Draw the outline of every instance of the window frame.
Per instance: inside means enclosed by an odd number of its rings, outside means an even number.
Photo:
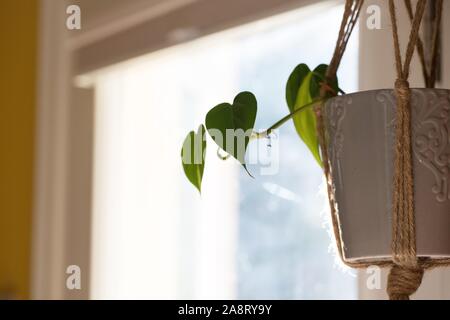
[[[92,140],[88,135],[78,135],[80,128],[72,123],[73,116],[81,123],[88,124],[82,130],[93,131],[93,113],[87,110],[73,115],[74,106],[85,104],[89,108],[93,107],[93,93],[88,83],[75,85],[73,81],[75,76],[97,68],[195,38],[265,17],[311,4],[319,0],[227,0],[207,0],[214,3],[213,17],[198,28],[196,33],[190,33],[171,42],[164,37],[145,38],[142,30],[158,30],[156,22],[170,14],[174,21],[163,29],[169,32],[173,30],[183,30],[186,26],[179,17],[193,8],[200,12],[206,0],[189,1],[173,7],[174,12],[161,10],[160,15],[152,16],[150,8],[139,8],[144,12],[137,21],[145,26],[133,24],[131,17],[136,16],[136,12],[123,13],[120,7],[107,7],[115,18],[105,23],[108,27],[68,32],[65,27],[66,9],[70,1],[40,0],[40,43],[36,137],[32,261],[32,299],[89,299],[88,279],[83,272],[82,290],[65,291],[66,267],[76,261],[81,261],[83,265],[89,266],[89,240],[86,230],[90,230],[90,190],[82,187],[91,182],[92,150]],[[391,87],[393,76],[383,68],[377,68],[378,64],[392,65],[392,56],[386,43],[391,44],[389,29],[378,31],[367,30],[361,22],[360,27],[360,89]],[[450,298],[450,289],[441,284],[450,277],[450,271],[438,270],[426,275],[424,284],[417,297]],[[366,273],[359,271],[359,295],[362,299],[385,298],[384,290],[370,291],[365,286]],[[73,203],[85,203],[76,209],[87,213],[80,218],[70,208]],[[79,167],[72,156],[81,151],[85,165]],[[367,7],[372,4],[385,5],[378,0],[367,0],[362,13],[363,18]],[[450,55],[443,55],[443,68],[448,71],[450,63]],[[402,12],[399,18],[401,26],[408,26],[408,20]],[[443,85],[450,87],[450,74],[443,74]],[[450,20],[443,19],[444,32],[450,32]],[[444,41],[444,52],[450,51],[450,41]],[[104,59],[97,52],[116,53]],[[450,3],[444,2],[446,12],[450,12]],[[113,35],[103,30],[114,28]],[[419,68],[416,59],[411,69]],[[79,176],[76,183],[69,178]],[[411,83],[418,81],[414,74]],[[80,239],[86,237],[80,248]],[[241,10],[243,3],[250,5]],[[201,15],[196,14],[195,18],[201,20]],[[445,33],[443,39],[450,39]],[[135,37],[141,41],[131,41]],[[129,48],[121,51],[121,46]],[[363,77],[369,73],[372,77]],[[372,63],[376,58],[379,63]]]

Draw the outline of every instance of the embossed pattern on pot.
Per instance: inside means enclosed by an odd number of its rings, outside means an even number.
[[[325,110],[328,138],[328,147],[335,185],[346,259],[353,260],[376,258],[390,258],[393,161],[394,156],[393,145],[395,134],[395,114],[396,102],[393,90],[385,89],[350,94],[331,99],[325,104]],[[450,156],[450,91],[441,89],[412,89],[413,141],[415,188],[415,201],[417,232],[417,248],[419,256],[434,257],[450,257],[450,237],[447,232],[450,227],[450,192],[449,188]]]

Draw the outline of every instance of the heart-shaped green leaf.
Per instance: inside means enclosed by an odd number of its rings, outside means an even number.
[[[294,69],[289,78],[287,83],[286,90],[286,99],[289,109],[291,113],[295,110],[295,106],[297,99],[299,89],[305,78],[310,72],[309,67],[305,64],[300,64]]]
[[[314,74],[306,65],[302,64],[296,67],[289,78],[286,88],[286,98],[289,109],[291,113],[300,108],[312,102],[313,100],[311,96],[311,84]],[[322,166],[322,162],[319,149],[319,144],[317,134],[317,128],[316,117],[313,108],[308,108],[295,115],[293,118],[294,125],[298,134],[307,146],[320,166]]]
[[[202,124],[198,129],[197,133],[191,131],[186,137],[184,141],[181,153],[183,167],[185,174],[188,179],[199,191],[201,194],[201,186],[204,169],[205,161],[206,144],[205,129]]]
[[[221,148],[240,162],[246,170],[245,161],[245,154],[253,129],[256,118],[257,110],[257,102],[255,96],[249,92],[240,92],[235,98],[233,104],[225,103],[220,104],[210,110],[206,116],[205,123],[207,129],[212,138],[217,144]]]

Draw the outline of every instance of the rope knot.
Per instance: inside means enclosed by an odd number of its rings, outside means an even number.
[[[320,87],[320,92],[323,97],[327,96],[327,95],[329,92],[330,96],[336,96],[337,94],[337,93],[332,87],[329,83],[331,83],[330,79],[327,76],[326,80],[322,81],[319,83]]]
[[[409,100],[410,92],[410,86],[408,81],[400,78],[395,81],[395,89],[397,93],[398,97],[404,101],[408,101]]]
[[[421,284],[424,272],[423,268],[419,266],[413,267],[407,267],[395,265],[391,269],[388,278],[387,291],[391,300],[409,300],[409,296],[417,291]]]

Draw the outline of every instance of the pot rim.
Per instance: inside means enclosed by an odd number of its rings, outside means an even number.
[[[393,91],[396,89],[392,88],[383,88],[379,89],[375,89],[359,91],[348,93],[341,95],[335,96],[331,98],[327,99],[327,101],[330,100],[341,97],[346,97],[359,95],[377,92],[384,91]],[[430,88],[416,87],[412,87],[411,90],[416,91],[429,91],[446,92],[450,93],[450,89],[442,88]]]

